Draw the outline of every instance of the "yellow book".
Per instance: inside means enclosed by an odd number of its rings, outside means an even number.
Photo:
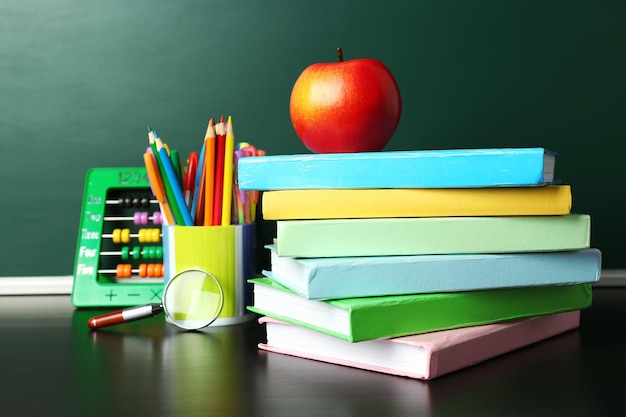
[[[567,185],[550,185],[537,187],[489,188],[455,188],[383,189],[324,189],[267,191],[263,194],[262,211],[265,220],[311,219],[427,217],[486,216],[547,215],[564,215],[570,213],[572,202],[571,186]]]

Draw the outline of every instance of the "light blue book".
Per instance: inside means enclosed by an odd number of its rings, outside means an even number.
[[[557,154],[543,148],[483,149],[429,150],[323,154],[279,155],[242,158],[238,165],[238,185],[243,190],[322,189],[375,188],[459,188],[539,186],[554,182],[554,168]]]
[[[583,250],[533,253],[476,254],[353,257],[335,258],[295,258],[278,256],[273,245],[268,245],[271,255],[271,271],[263,271],[264,274],[307,299],[338,299],[374,296],[466,291],[480,289],[592,283],[599,281],[601,268],[601,251],[592,248]]]

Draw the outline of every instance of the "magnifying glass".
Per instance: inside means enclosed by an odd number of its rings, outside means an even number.
[[[162,302],[123,309],[94,317],[88,320],[88,326],[93,329],[100,328],[147,318],[164,312],[171,323],[185,330],[197,330],[208,326],[218,317],[223,307],[224,297],[223,291],[219,282],[211,273],[200,269],[186,269],[178,273],[167,282],[163,291]]]

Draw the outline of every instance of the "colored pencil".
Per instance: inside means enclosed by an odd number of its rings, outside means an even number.
[[[144,161],[152,191],[159,203],[160,209],[166,220],[166,224],[170,225],[174,224],[173,216],[169,205],[167,201],[164,187],[157,164],[155,157],[152,152],[152,148],[147,148],[151,151],[144,153]]]
[[[216,133],[216,160],[215,167],[216,165],[214,180],[215,188],[214,186],[213,215],[213,225],[221,225],[222,215],[221,213],[222,209],[223,188],[224,168],[224,156],[226,137],[225,133],[224,118],[222,115],[215,127]]]
[[[217,123],[211,118],[208,124],[200,153],[191,152],[184,166],[176,148],[170,151],[168,145],[163,142],[155,130],[148,126],[149,147],[145,151],[153,158],[146,163],[150,169],[154,165],[161,187],[162,194],[159,202],[168,224],[192,226],[214,226],[238,224],[246,224],[254,221],[256,209],[255,205],[258,194],[253,191],[241,190],[237,183],[237,164],[241,157],[259,155],[257,149],[247,142],[235,142],[234,130],[232,116],[228,116],[226,123],[223,114]]]
[[[160,143],[160,147],[162,147],[162,144],[155,132],[155,139],[150,145],[152,152],[157,163],[158,169],[162,179],[167,200],[168,203],[173,216],[174,224],[183,224],[183,219],[181,215],[180,211],[175,203],[175,199],[172,186],[168,177],[164,175],[165,171],[161,155],[159,153],[159,145],[156,143]]]
[[[204,207],[204,225],[207,226],[216,225],[213,221],[215,182],[215,167],[216,145],[216,134],[214,121],[211,117],[205,137],[205,158],[203,162],[205,179],[205,192],[204,196],[205,200]]]
[[[232,213],[231,213],[233,182],[233,163],[234,141],[234,136],[232,124],[232,117],[229,115],[226,127],[226,132],[224,156],[223,184],[222,213],[221,225],[228,225],[231,223]]]
[[[158,158],[161,162],[161,166],[163,167],[162,176],[165,181],[169,182],[172,193],[172,198],[168,200],[171,206],[176,208],[175,213],[177,209],[181,218],[177,220],[177,224],[189,226],[193,224],[190,213],[185,203],[182,188],[177,180],[175,169],[165,147],[158,137],[156,140]]]

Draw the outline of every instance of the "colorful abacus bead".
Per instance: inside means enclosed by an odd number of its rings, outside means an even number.
[[[119,278],[128,278],[132,276],[132,265],[130,264],[118,264],[116,267],[116,277]]]
[[[161,259],[163,256],[163,250],[162,246],[145,246],[142,252],[142,257],[145,259]]]
[[[138,274],[140,278],[162,278],[164,275],[164,264],[140,264],[138,269],[133,269],[131,264],[118,264],[115,270],[100,270],[99,273],[114,273],[118,279],[124,279],[131,278],[134,273]]]
[[[113,230],[112,239],[113,243],[119,244],[120,243],[129,243],[130,241],[130,229],[115,229]]]
[[[140,264],[138,273],[141,278],[152,277],[163,277],[164,273],[164,268],[163,264]]]
[[[154,225],[162,225],[162,216],[160,212],[156,211],[150,217],[148,212],[135,212],[133,216],[133,220],[134,224],[140,226],[144,225],[148,225],[151,219]]]
[[[149,197],[141,196],[138,197],[121,197],[116,200],[107,201],[107,203],[112,204],[116,204],[123,208],[148,208],[153,202]]]
[[[139,230],[138,237],[139,242],[144,243],[158,243],[160,240],[161,230],[157,228],[145,228]]]
[[[121,248],[121,252],[120,255],[122,259],[123,260],[127,260],[129,259],[131,254],[130,247],[126,246],[125,246]],[[134,254],[134,249],[133,251],[133,256]]]
[[[111,235],[103,234],[102,237],[105,238],[112,238],[113,243],[119,244],[124,243],[129,243],[131,237],[137,237],[140,243],[156,243],[160,242],[161,233],[161,229],[157,228],[149,228],[139,229],[138,234],[131,234],[130,229],[124,228],[126,229],[114,229]]]
[[[148,225],[151,221],[154,225],[158,226],[162,225],[162,215],[160,211],[154,211],[151,216],[150,213],[146,211],[138,211],[134,212],[132,217],[128,216],[108,216],[104,217],[104,221],[133,221],[134,225],[139,226],[143,226]]]
[[[138,246],[132,247],[127,246],[123,246],[120,251],[109,251],[101,252],[100,255],[105,256],[120,256],[122,260],[126,260],[153,259],[161,259],[163,256],[163,248],[160,246],[148,246],[142,247]]]

